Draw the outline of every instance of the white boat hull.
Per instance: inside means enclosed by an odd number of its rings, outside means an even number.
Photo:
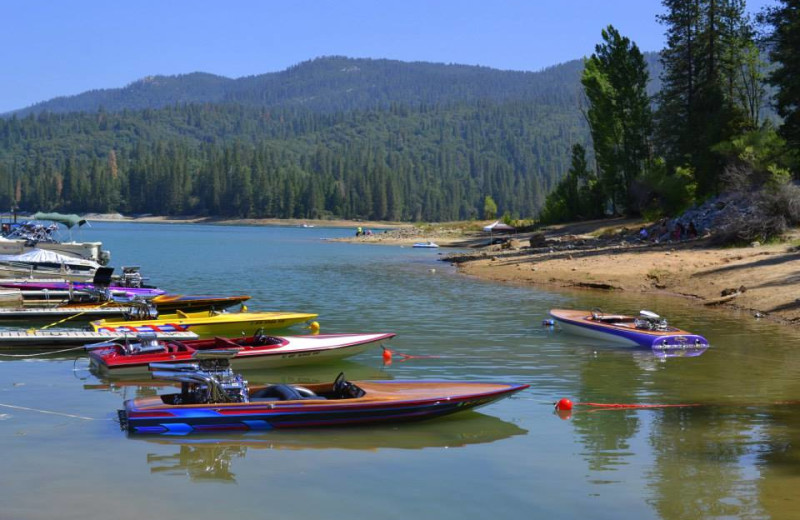
[[[632,347],[639,347],[640,345],[636,342],[627,338],[602,331],[579,326],[568,322],[556,319],[558,325],[564,332],[592,339],[608,342],[612,342],[616,344]]]

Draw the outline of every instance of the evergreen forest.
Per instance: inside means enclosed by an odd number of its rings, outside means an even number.
[[[306,62],[281,73],[231,80],[200,74],[142,80],[122,89],[92,92],[69,98],[61,98],[7,115],[0,122],[0,206],[26,210],[237,217],[316,218],[349,218],[402,221],[442,221],[482,217],[485,196],[493,197],[501,212],[534,216],[542,206],[546,196],[567,171],[570,145],[588,142],[588,129],[579,109],[581,62],[575,61],[535,73],[498,71],[488,68],[329,57]]]

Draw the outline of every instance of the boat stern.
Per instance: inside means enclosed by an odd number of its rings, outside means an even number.
[[[691,334],[676,334],[657,337],[652,342],[651,347],[655,355],[662,357],[691,357],[700,355],[709,348],[709,343],[707,339],[701,335]]]

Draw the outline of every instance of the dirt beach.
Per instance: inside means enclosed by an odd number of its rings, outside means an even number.
[[[796,230],[779,243],[757,244],[736,248],[713,247],[707,238],[659,242],[638,239],[637,233],[641,222],[617,220],[556,227],[537,233],[526,233],[507,236],[503,244],[488,245],[490,238],[486,233],[470,232],[446,225],[425,230],[409,227],[368,236],[349,239],[350,241],[401,245],[430,240],[440,245],[473,248],[465,252],[450,254],[442,259],[456,264],[462,273],[499,282],[556,287],[583,288],[594,290],[666,294],[685,298],[696,305],[713,305],[748,311],[755,316],[769,318],[785,323],[800,324],[800,261],[800,230]]]

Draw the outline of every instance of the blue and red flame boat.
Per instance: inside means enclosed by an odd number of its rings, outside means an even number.
[[[119,414],[121,427],[133,434],[183,435],[195,432],[266,430],[282,428],[308,428],[357,425],[428,419],[482,406],[525,389],[529,385],[506,383],[423,381],[347,381],[342,373],[331,383],[299,385],[281,384],[249,387],[242,377],[231,372],[228,360],[233,353],[208,351],[196,353],[195,362],[178,365],[150,364],[153,377],[181,382],[181,392],[164,394],[156,397],[128,400]]]

